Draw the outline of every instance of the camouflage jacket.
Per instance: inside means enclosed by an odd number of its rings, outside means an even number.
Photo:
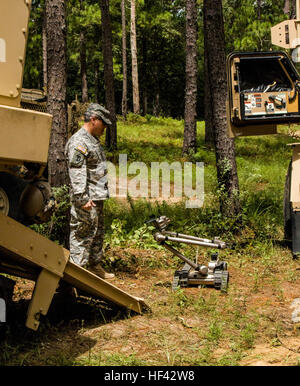
[[[68,164],[68,168],[71,186],[71,201],[80,206],[85,205],[90,199],[94,201],[103,200],[109,198],[106,158],[103,149],[98,139],[87,132],[85,128],[83,127],[73,135],[68,141],[66,145],[65,152],[66,159]]]

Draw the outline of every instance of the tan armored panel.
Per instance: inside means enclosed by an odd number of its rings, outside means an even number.
[[[0,120],[1,124],[0,137],[0,153],[1,163],[6,162],[20,161],[35,162],[43,164],[47,164],[48,150],[52,118],[51,115],[34,111],[0,105]]]
[[[0,104],[14,106],[18,107],[20,104],[20,100],[25,60],[25,53],[28,30],[28,22],[30,10],[31,0],[1,0],[0,25]]]
[[[229,103],[228,99],[226,103],[227,119],[227,134],[229,138],[231,138],[247,136],[270,135],[277,134],[277,126],[273,124],[270,124],[246,126],[239,127],[234,125],[231,120],[230,117]]]
[[[271,28],[271,38],[272,44],[286,49],[292,49],[296,48],[299,44],[297,32],[297,28],[300,28],[300,20],[287,20],[278,24]]]
[[[291,177],[290,197],[290,201],[292,205],[292,210],[296,211],[300,211],[300,143],[292,143],[287,145],[292,146],[293,150],[292,162]]]

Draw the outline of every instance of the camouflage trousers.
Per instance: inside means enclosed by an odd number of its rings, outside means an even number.
[[[103,246],[104,234],[103,201],[97,201],[95,207],[88,211],[76,206],[73,203],[71,207],[70,232],[70,259],[75,263],[81,266],[90,266],[99,263],[103,254],[102,247]]]

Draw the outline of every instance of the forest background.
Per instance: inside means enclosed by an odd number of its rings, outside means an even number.
[[[138,66],[141,107],[141,114],[179,118],[184,117],[185,83],[185,31],[186,25],[185,0],[136,0],[136,22]],[[70,103],[77,97],[80,102],[83,98],[81,67],[86,67],[82,60],[86,61],[88,100],[105,104],[103,54],[101,31],[101,13],[98,0],[68,0],[67,5],[67,102]],[[226,53],[236,50],[248,51],[259,50],[267,50],[272,49],[270,31],[271,27],[291,16],[284,12],[286,0],[262,0],[223,0],[224,23],[226,42]],[[44,0],[33,0],[32,5],[24,80],[23,87],[42,89],[44,85],[43,74],[43,30]],[[121,0],[110,0],[110,9],[112,28],[113,58],[116,113],[121,115],[122,95],[122,41]],[[197,17],[198,32],[197,37],[197,119],[204,119],[204,41],[203,18],[203,0],[197,0]],[[128,110],[133,112],[132,99],[130,45],[130,1],[125,3],[126,11],[128,84]],[[83,31],[85,36],[86,58],[80,54],[80,36]],[[293,16],[294,9],[291,5],[289,13]]]

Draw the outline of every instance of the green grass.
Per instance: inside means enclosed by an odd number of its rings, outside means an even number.
[[[283,135],[240,138],[236,140],[236,156],[240,188],[240,196],[246,225],[250,225],[259,234],[262,219],[264,219],[264,228],[271,233],[265,235],[274,237],[278,230],[283,225],[282,214],[282,205],[285,176],[291,156],[291,149],[286,144],[293,141],[289,137]],[[119,148],[118,153],[128,153],[128,162],[139,160],[148,164],[154,161],[160,162],[165,161],[171,162],[176,161],[183,162],[189,160],[181,156],[183,136],[183,121],[159,118],[152,118],[149,123],[141,118],[139,121],[118,124],[119,142]],[[182,205],[176,205],[172,208],[167,208],[167,205],[152,205],[148,203],[134,203],[130,210],[135,216],[135,226],[140,226],[147,217],[153,213],[155,215],[167,210],[175,221],[185,226],[190,222],[190,227],[196,231],[217,232],[222,228],[227,232],[232,224],[228,224],[226,219],[220,219],[218,211],[218,203],[214,194],[217,184],[216,178],[215,155],[213,150],[205,146],[204,139],[204,122],[198,122],[198,153],[193,157],[193,161],[204,162],[205,168],[205,198],[204,207],[199,210],[185,210]],[[126,229],[132,229],[134,225],[125,214],[124,209],[119,209],[117,218],[126,218]],[[113,202],[108,205],[108,217],[110,212],[109,205],[115,212],[116,206]],[[195,228],[196,223],[201,224],[200,229]]]

